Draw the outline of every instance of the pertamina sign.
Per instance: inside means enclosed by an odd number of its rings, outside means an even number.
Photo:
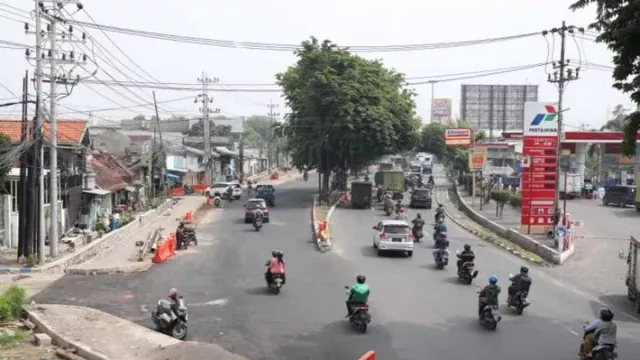
[[[472,133],[471,129],[463,128],[453,128],[451,129],[445,129],[444,133],[445,141],[446,146],[469,146],[472,142]]]
[[[525,113],[523,133],[524,136],[545,136],[557,134],[558,128],[558,107],[556,103],[532,102],[525,102],[524,113]]]

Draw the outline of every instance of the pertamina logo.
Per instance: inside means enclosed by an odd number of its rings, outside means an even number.
[[[557,116],[557,111],[555,106],[549,105],[544,105],[546,113],[541,113],[536,115],[530,124],[529,132],[551,132],[557,130],[557,125],[555,124],[552,126],[544,126],[547,124],[552,123],[556,120]]]

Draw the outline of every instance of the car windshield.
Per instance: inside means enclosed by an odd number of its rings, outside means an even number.
[[[258,208],[258,207],[262,208],[266,207],[266,205],[264,201],[251,201],[247,203],[247,208]]]
[[[414,192],[414,196],[418,196],[422,197],[429,196],[429,191],[427,190],[417,190]]]
[[[228,187],[228,184],[220,183],[216,184],[214,184],[213,187],[216,188]]]
[[[410,169],[411,172],[416,173],[422,172],[421,171],[421,167],[415,166],[411,166]]]
[[[384,232],[388,234],[408,234],[410,230],[408,226],[404,225],[385,225],[384,228]]]

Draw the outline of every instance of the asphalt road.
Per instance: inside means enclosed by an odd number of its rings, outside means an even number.
[[[478,325],[476,314],[476,286],[458,285],[453,267],[440,271],[433,269],[429,233],[418,246],[412,258],[378,257],[372,249],[372,228],[382,211],[337,209],[332,218],[335,251],[321,255],[310,238],[309,221],[309,203],[315,181],[279,186],[276,205],[271,214],[273,223],[266,225],[259,233],[243,222],[241,202],[231,204],[214,223],[198,229],[200,243],[197,248],[145,273],[107,276],[66,276],[36,296],[35,301],[41,303],[61,303],[91,306],[151,327],[148,311],[172,287],[178,287],[190,306],[190,340],[216,342],[231,351],[255,360],[356,359],[368,350],[377,350],[379,359],[392,360],[434,359],[443,360],[475,359],[574,359],[579,341],[578,333],[583,322],[591,318],[600,305],[593,299],[532,269],[534,283],[531,298],[533,304],[521,318],[511,314],[503,307],[504,317],[496,332],[489,332]],[[478,252],[479,283],[485,281],[491,271],[499,275],[506,294],[506,276],[520,267],[521,261],[473,237],[449,223],[449,234],[453,249],[460,248],[463,242],[470,242]],[[367,334],[357,334],[345,320],[344,285],[351,285],[359,273],[367,275],[372,289],[371,301],[373,321]],[[263,280],[264,264],[273,248],[283,249],[288,266],[288,282],[279,296],[268,294]],[[640,338],[638,321],[619,315],[620,358],[633,358],[640,350],[640,345],[630,340]],[[429,221],[433,215],[432,211],[422,211]]]

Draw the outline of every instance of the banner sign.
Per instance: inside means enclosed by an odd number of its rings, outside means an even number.
[[[472,141],[472,133],[471,129],[463,128],[454,128],[450,129],[445,129],[444,133],[445,139],[445,144],[448,146],[467,146],[471,145]]]

